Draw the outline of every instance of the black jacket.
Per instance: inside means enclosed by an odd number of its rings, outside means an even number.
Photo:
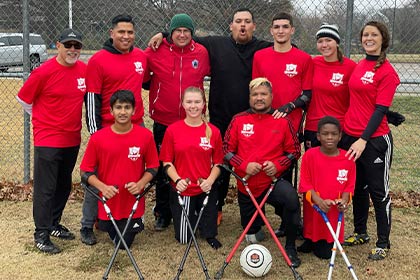
[[[209,105],[210,121],[220,129],[223,136],[233,116],[238,113],[249,109],[249,83],[252,78],[252,66],[254,53],[259,50],[273,45],[273,43],[256,39],[255,36],[248,44],[238,44],[233,40],[231,36],[210,36],[206,37],[194,37],[195,41],[205,46],[209,53],[211,68],[211,75]]]

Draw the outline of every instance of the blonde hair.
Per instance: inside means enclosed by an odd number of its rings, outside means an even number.
[[[272,85],[270,81],[266,78],[260,77],[252,80],[249,84],[249,89],[250,91],[257,87],[262,86],[264,86],[268,88],[270,93],[272,93]]]
[[[206,104],[206,99],[205,94],[203,90],[197,87],[192,86],[185,89],[183,95],[182,93],[181,99],[182,103],[184,101],[184,97],[187,92],[197,93],[201,93],[200,94],[203,100],[204,104]],[[201,115],[201,118],[206,126],[206,137],[209,142],[210,140],[212,135],[212,131],[209,125],[207,119],[206,121],[205,115],[203,112]]]

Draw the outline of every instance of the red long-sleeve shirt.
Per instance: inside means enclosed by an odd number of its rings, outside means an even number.
[[[224,139],[223,150],[224,154],[233,153],[234,155],[230,160],[230,164],[234,167],[237,174],[242,177],[246,175],[246,171],[247,165],[251,162],[257,162],[262,164],[266,161],[272,161],[278,170],[276,176],[279,176],[291,166],[292,160],[300,158],[300,146],[292,125],[291,121],[287,118],[274,119],[270,112],[265,114],[257,114],[249,110],[234,116],[229,126]],[[272,180],[262,171],[247,179],[250,189],[254,196],[259,196],[268,188]],[[246,194],[243,184],[238,181],[238,190]]]

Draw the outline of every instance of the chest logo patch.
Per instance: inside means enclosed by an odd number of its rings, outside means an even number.
[[[128,157],[130,160],[135,161],[139,158],[141,157],[140,151],[140,147],[135,147],[135,146],[133,147],[129,147],[129,152]]]
[[[241,130],[241,134],[245,136],[245,137],[249,137],[253,135],[254,134],[253,125],[254,124],[243,124],[243,129]]]
[[[142,64],[142,62],[134,62],[135,70],[137,73],[142,74],[143,74],[144,70]]]
[[[366,85],[368,84],[372,84],[373,82],[373,80],[375,73],[371,71],[366,71],[366,72],[362,78],[361,79],[362,83]]]
[[[297,65],[295,64],[286,64],[286,68],[284,72],[284,74],[291,78],[297,75],[298,74],[297,69]]]
[[[78,78],[77,81],[78,86],[77,86],[79,90],[81,90],[83,92],[87,91],[86,90],[85,78]]]
[[[343,82],[344,74],[338,73],[333,73],[331,80],[330,78],[330,83],[335,87],[337,87],[343,84]]]
[[[192,67],[195,69],[197,69],[199,65],[199,61],[196,59],[195,58],[192,62]]]
[[[341,184],[345,184],[343,183],[347,182],[348,178],[347,179],[348,174],[348,170],[344,169],[340,169],[338,170],[338,174],[337,181]]]
[[[200,142],[199,146],[203,148],[204,150],[208,150],[213,147],[211,145],[210,143],[207,138],[208,137],[202,137],[200,138]]]

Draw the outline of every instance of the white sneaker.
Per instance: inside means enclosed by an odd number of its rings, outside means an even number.
[[[245,237],[247,242],[252,244],[256,244],[264,240],[265,238],[265,234],[263,230],[261,228],[257,233],[253,234],[246,234],[246,236]]]

